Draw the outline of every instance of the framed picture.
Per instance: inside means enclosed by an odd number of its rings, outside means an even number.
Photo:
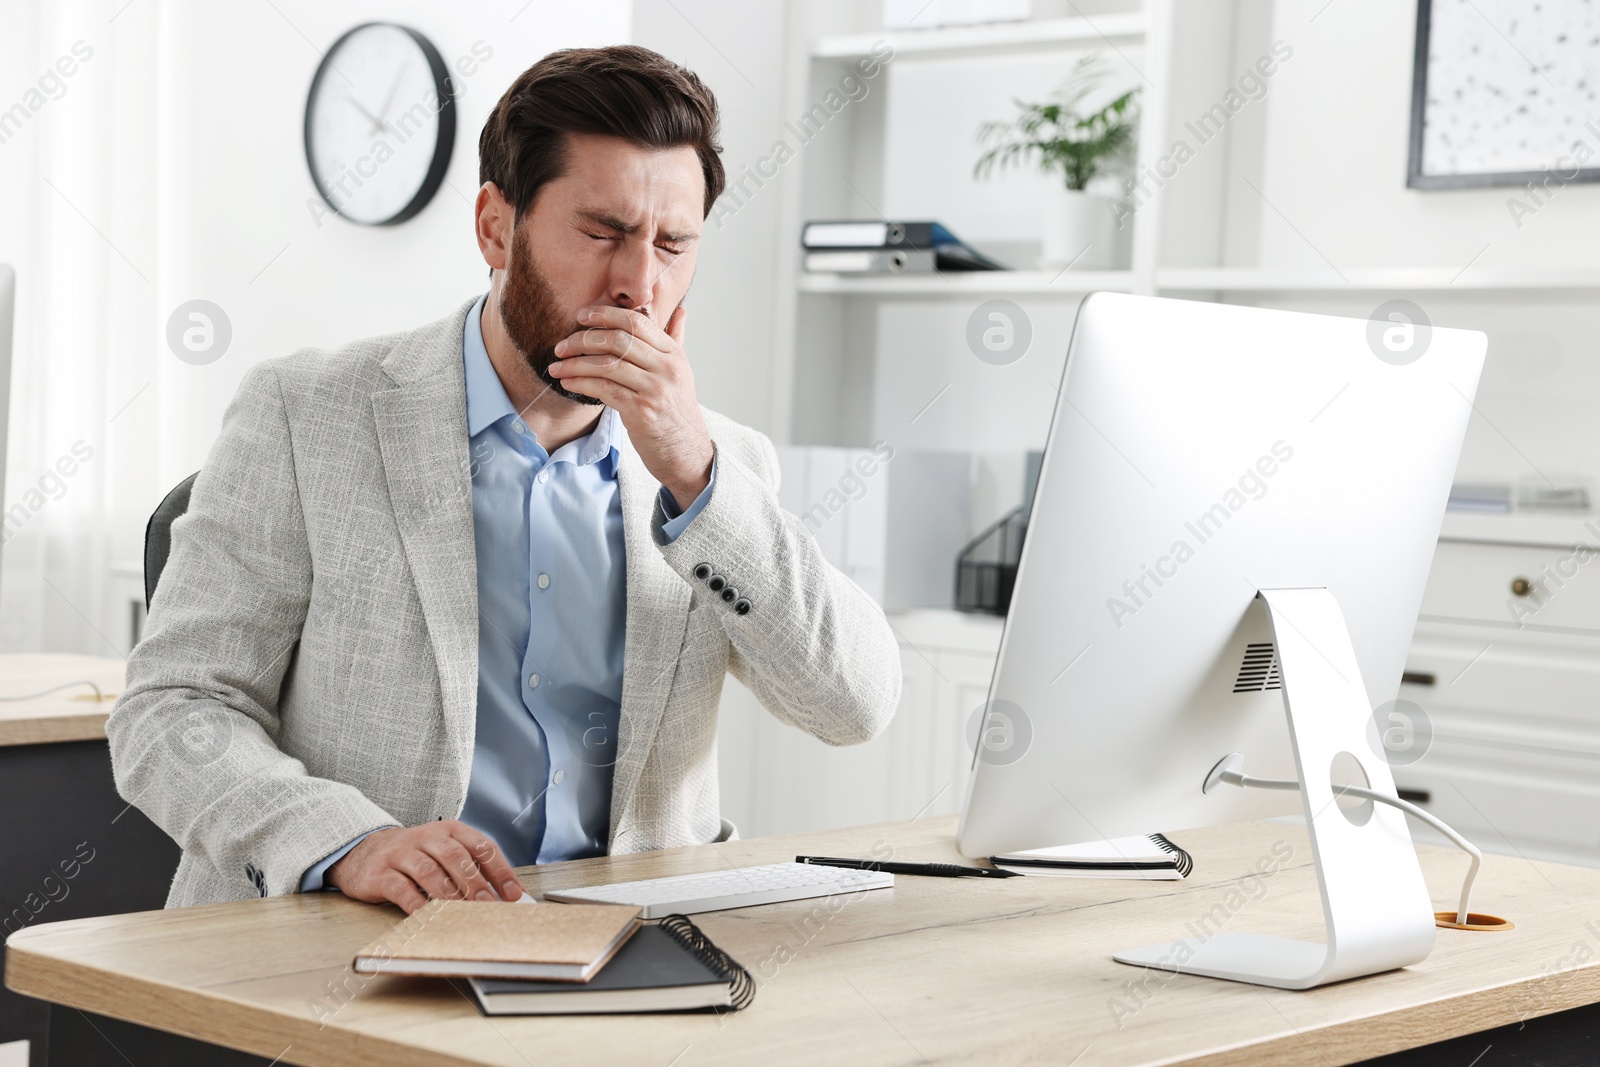
[[[1427,189],[1600,181],[1600,11],[1586,0],[1418,0],[1408,179],[1409,187]]]

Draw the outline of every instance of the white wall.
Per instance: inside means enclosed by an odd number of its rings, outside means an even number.
[[[735,213],[716,213],[706,222],[696,277],[688,295],[688,347],[701,403],[761,430],[771,430],[770,399],[772,387],[771,318],[776,297],[775,258],[793,251],[779,245],[779,191],[775,183],[756,191]],[[754,164],[780,135],[787,4],[776,0],[635,0],[633,7],[633,42],[656,50],[696,72],[715,93],[722,113],[723,162],[731,181],[740,177],[742,165]]]
[[[1434,267],[1465,271],[1461,278],[1508,272],[1554,274],[1600,266],[1593,235],[1600,231],[1600,184],[1568,185],[1518,227],[1506,205],[1518,188],[1422,191],[1405,188],[1416,5],[1385,0],[1241,0],[1242,24],[1232,67],[1242,69],[1272,37],[1290,42],[1296,52],[1272,80],[1258,134],[1234,138],[1226,226],[1231,238],[1223,265],[1328,271],[1378,267]],[[1481,292],[1407,294],[1438,324],[1486,330],[1490,339],[1489,357],[1460,466],[1462,477],[1585,476],[1600,483],[1600,362],[1594,358],[1594,339],[1600,335],[1600,309],[1590,292]],[[1334,295],[1253,301],[1365,317],[1392,294]]]
[[[193,367],[173,358],[162,358],[151,427],[160,439],[159,482],[167,486],[200,466],[220,424],[222,410],[251,364],[309,345],[332,346],[364,336],[404,329],[435,319],[487,287],[487,273],[472,237],[472,201],[477,189],[477,138],[487,111],[518,73],[553,48],[625,42],[630,34],[630,5],[623,0],[589,0],[581,5],[541,0],[446,6],[421,0],[275,0],[274,4],[216,4],[193,0],[166,0],[161,7],[161,231],[160,306],[166,310],[194,297],[214,301],[228,313],[234,330],[231,350],[215,364]],[[315,196],[301,146],[305,99],[322,50],[353,25],[374,19],[401,22],[429,36],[449,66],[481,42],[494,53],[473,75],[457,77],[457,136],[446,183],[423,213],[396,227],[363,227],[325,216],[319,224],[307,205]]]
[[[1464,267],[1482,251],[1471,272],[1594,267],[1594,243],[1580,238],[1600,224],[1600,185],[1569,186],[1518,230],[1505,204],[1515,188],[1416,191],[1405,187],[1416,4],[1384,0],[1339,0],[1311,21],[1326,0],[1276,0],[1273,35],[1292,44],[1296,52],[1272,81],[1262,192],[1305,235],[1303,239],[1247,188],[1234,188],[1238,208],[1263,215],[1258,257],[1263,265],[1329,269],[1312,245],[1341,269],[1375,265]],[[1235,56],[1241,69],[1249,56]]]

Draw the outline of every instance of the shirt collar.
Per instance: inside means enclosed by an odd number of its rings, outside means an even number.
[[[463,334],[467,426],[470,437],[475,437],[494,423],[517,414],[488,355],[482,333],[481,318],[487,294],[476,302],[466,318]],[[557,454],[573,450],[562,456],[581,466],[603,460],[608,462],[607,476],[614,476],[625,431],[616,410],[605,407],[595,427],[587,436],[557,450]]]
[[[502,418],[517,414],[488,356],[482,333],[480,318],[487,297],[480,297],[467,316],[464,328],[463,341],[468,436],[475,437],[485,429]]]
[[[615,477],[620,449],[624,432],[618,412],[605,406],[594,429],[585,437],[570,443],[557,451],[558,454],[569,448],[576,449],[572,461],[580,466],[604,461],[606,476]]]

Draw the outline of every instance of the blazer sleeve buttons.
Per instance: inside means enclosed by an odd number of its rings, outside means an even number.
[[[751,602],[740,594],[738,589],[727,581],[726,577],[713,571],[712,565],[706,561],[695,566],[692,572],[696,579],[705,581],[710,591],[718,595],[723,602],[731,605],[736,614],[742,616],[748,614],[752,606]]]

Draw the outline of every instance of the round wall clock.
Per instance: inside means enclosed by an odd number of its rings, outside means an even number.
[[[317,191],[333,210],[350,221],[370,225],[394,225],[415,216],[429,202],[443,182],[455,139],[455,107],[448,71],[437,49],[422,34],[397,24],[376,22],[356,26],[338,39],[326,53],[311,84],[305,112],[304,137],[307,162]]]

